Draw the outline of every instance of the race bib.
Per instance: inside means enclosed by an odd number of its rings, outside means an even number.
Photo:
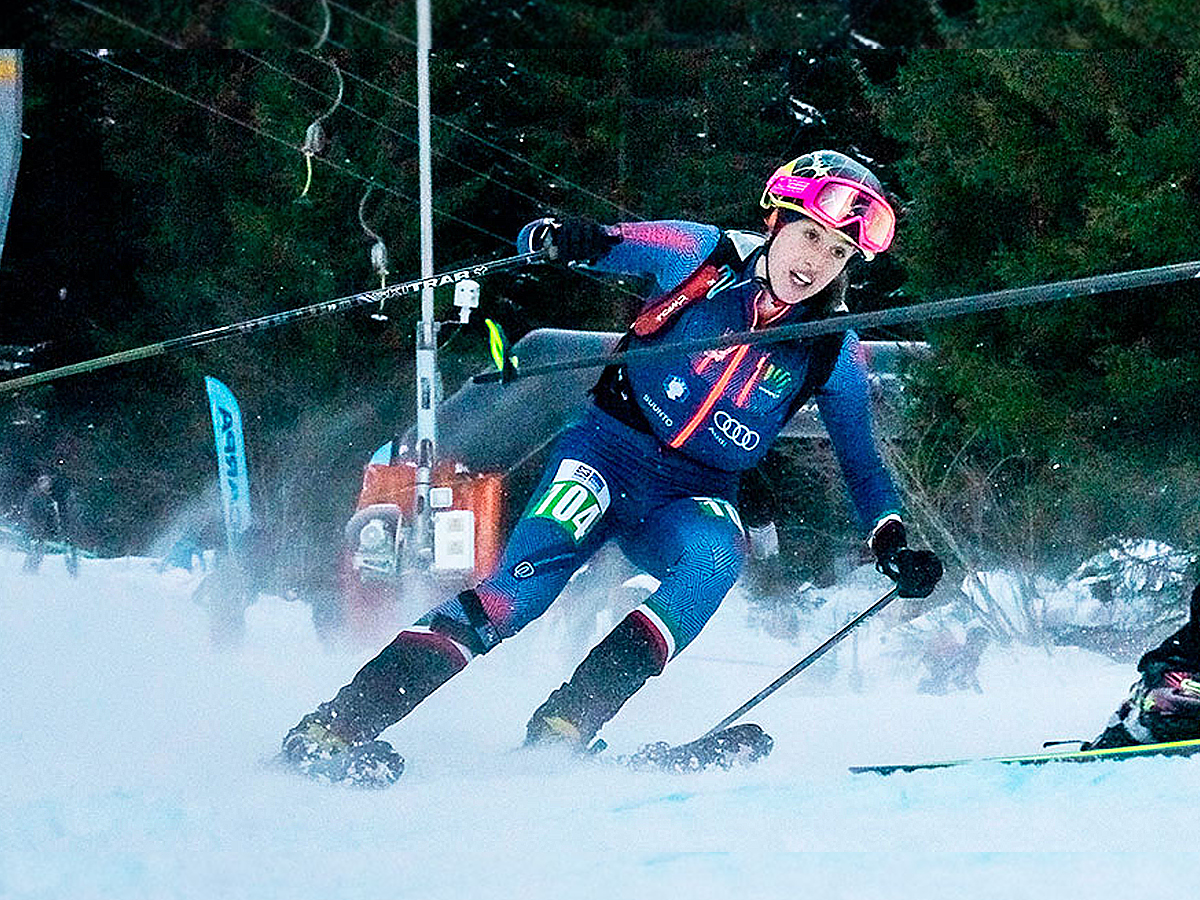
[[[582,540],[609,507],[611,500],[609,489],[603,476],[593,467],[581,461],[565,458],[560,465],[549,488],[533,507],[530,516],[550,519],[563,527],[576,543]]]

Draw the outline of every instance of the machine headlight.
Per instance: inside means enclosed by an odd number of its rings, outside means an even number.
[[[372,519],[364,524],[359,534],[359,545],[361,549],[374,551],[384,548],[388,543],[388,534],[385,522],[380,519]]]

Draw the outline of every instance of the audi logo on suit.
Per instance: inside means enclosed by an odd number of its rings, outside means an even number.
[[[760,441],[760,436],[758,432],[749,428],[722,410],[718,410],[714,415],[713,422],[718,431],[736,445],[746,451],[752,451],[757,447]]]

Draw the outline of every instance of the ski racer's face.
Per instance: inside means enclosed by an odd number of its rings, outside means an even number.
[[[770,292],[764,292],[759,309],[762,320],[767,321],[785,312],[788,307],[802,303],[825,288],[840,274],[855,251],[853,244],[837,231],[806,217],[801,217],[785,225],[776,233],[764,255],[758,263],[768,281]]]

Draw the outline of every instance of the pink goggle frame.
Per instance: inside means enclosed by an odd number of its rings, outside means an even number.
[[[880,194],[860,183],[835,176],[812,178],[789,175],[782,175],[769,182],[761,201],[763,208],[784,207],[809,215],[824,224],[840,231],[852,224],[858,223],[856,245],[869,255],[885,251],[892,242],[895,229],[895,214],[892,208]]]

